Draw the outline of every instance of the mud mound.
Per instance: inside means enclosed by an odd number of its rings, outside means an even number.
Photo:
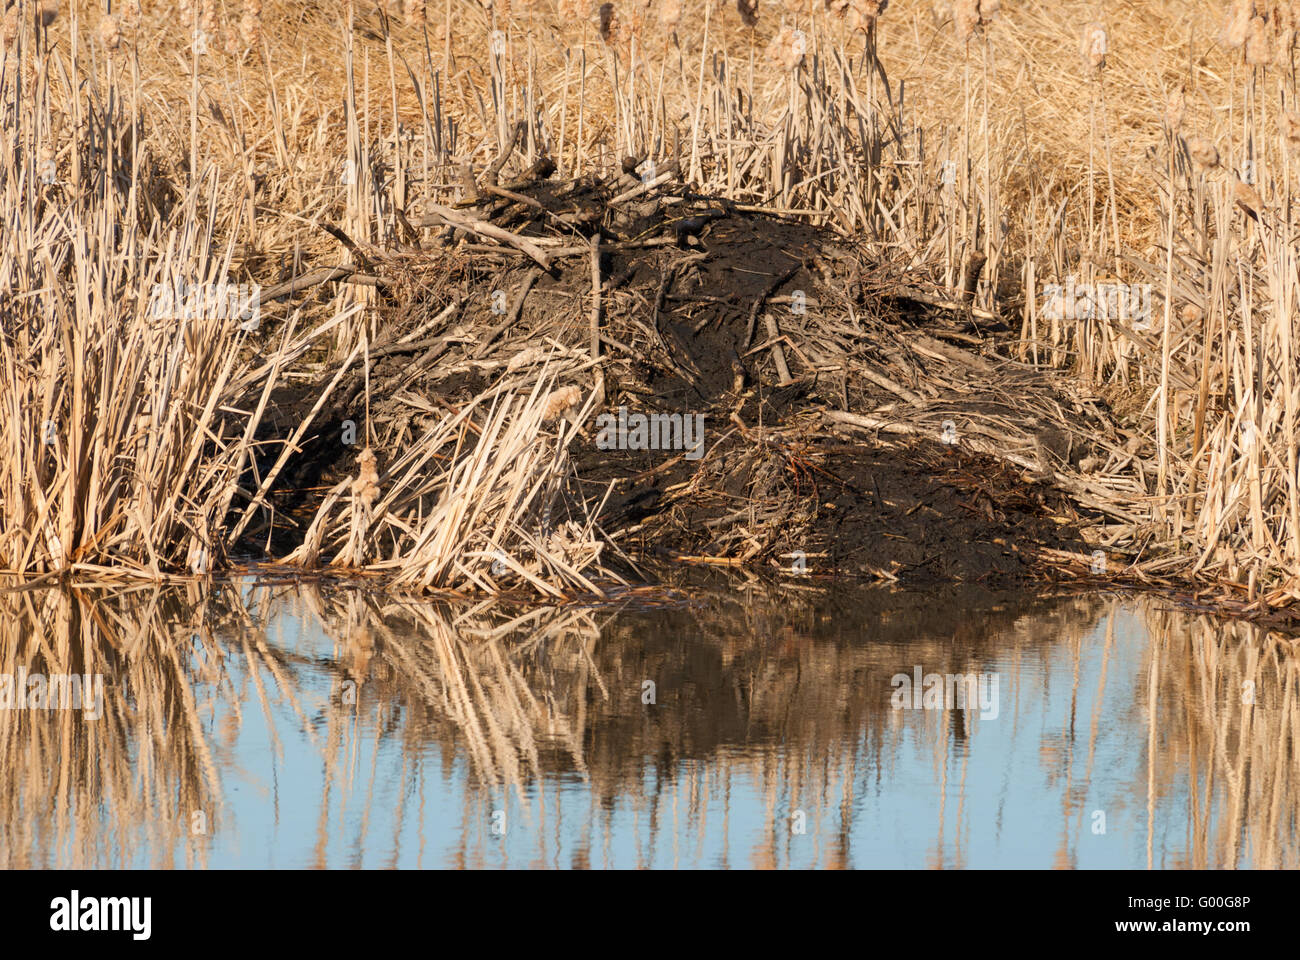
[[[412,248],[368,259],[383,325],[361,364],[341,378],[281,486],[281,515],[309,515],[315,497],[355,468],[338,432],[368,407],[383,484],[383,451],[397,449],[422,427],[485,390],[522,388],[546,365],[576,397],[596,393],[597,407],[571,452],[579,495],[600,506],[603,531],[631,560],[767,565],[799,572],[862,574],[885,579],[1003,581],[1041,572],[1040,549],[1084,552],[1080,531],[1106,508],[1079,477],[1100,452],[1086,437],[1122,439],[1096,401],[1077,397],[1042,373],[998,356],[999,320],[970,309],[964,295],[871,261],[860,244],[804,221],[673,186],[671,170],[646,183],[629,160],[621,177],[557,181],[542,167],[501,188],[491,170],[459,207],[438,206],[411,226]],[[300,394],[278,396],[283,421],[291,422],[320,387],[313,383]],[[419,248],[419,227],[442,225],[434,247]],[[272,531],[290,546],[300,528]]]

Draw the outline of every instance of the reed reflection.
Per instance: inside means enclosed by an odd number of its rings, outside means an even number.
[[[1297,658],[1289,642],[1251,626],[1189,616],[1155,604],[1097,598],[997,598],[970,590],[920,596],[882,590],[713,589],[670,604],[631,594],[622,608],[518,608],[499,601],[453,606],[356,591],[264,583],[127,591],[31,590],[0,595],[0,673],[103,675],[100,711],[0,709],[0,866],[908,867],[1020,866],[1295,867],[1298,863]],[[895,707],[898,675],[994,677],[1000,702],[996,710]]]

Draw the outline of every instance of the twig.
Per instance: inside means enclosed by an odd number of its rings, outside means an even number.
[[[892,295],[898,299],[910,301],[947,312],[957,313],[989,321],[998,321],[1002,319],[1000,315],[992,311],[977,307],[968,302],[958,302],[928,294],[914,287],[898,286],[892,291]]]
[[[502,242],[519,250],[534,260],[545,270],[549,272],[551,265],[548,257],[541,248],[528,240],[488,222],[474,220],[446,207],[431,202],[428,206],[433,215],[420,218],[419,226],[436,226],[438,219],[472,233]]]
[[[784,386],[793,382],[783,349],[779,342],[773,342],[771,348],[773,359],[776,365],[779,377],[779,385]],[[769,338],[774,341],[778,340],[782,337],[776,320],[772,313],[766,313],[763,318]]]
[[[485,171],[483,179],[484,186],[495,185],[501,170],[514,151],[524,128],[524,124],[520,122],[515,124],[509,140],[493,163]]]
[[[484,184],[482,189],[487,193],[541,210],[547,209],[540,202],[527,196],[493,184]]]
[[[670,163],[668,168],[651,180],[640,184],[614,197],[609,201],[609,205],[613,205],[627,201],[643,195],[671,180],[678,172],[675,163]]]
[[[963,292],[964,298],[968,303],[972,303],[984,268],[988,259],[986,255],[978,251],[972,254],[966,266],[963,284]]]
[[[778,275],[774,279],[756,299],[751,307],[748,318],[745,337],[741,346],[746,349],[751,343],[758,315],[768,298],[796,275],[803,265],[801,261],[782,274]]]
[[[533,268],[525,276],[521,282],[511,306],[503,322],[486,333],[472,356],[477,359],[485,355],[489,348],[499,335],[515,324],[521,314],[524,303],[528,293],[535,282],[542,274],[541,270]]]
[[[404,343],[390,344],[372,349],[369,353],[371,359],[379,358],[384,356],[405,354],[417,352],[444,343],[456,342],[456,338],[435,337]]]
[[[336,226],[326,223],[319,223],[318,226],[344,245],[360,263],[368,268],[373,269],[373,264],[369,257],[363,252],[359,244],[350,238],[346,233]]]
[[[291,295],[301,290],[328,282],[353,277],[357,268],[350,265],[340,265],[332,267],[320,268],[260,292],[259,297],[261,302],[275,301]]]
[[[590,355],[593,360],[600,358],[600,339],[599,330],[601,311],[601,289],[602,283],[600,265],[600,237],[598,233],[590,240],[590,260],[592,284],[592,302],[589,321],[590,343]]]

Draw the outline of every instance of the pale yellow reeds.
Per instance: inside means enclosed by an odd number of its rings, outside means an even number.
[[[1286,283],[1294,253],[1280,240],[1299,139],[1290,71],[1270,69],[1269,83],[1241,84],[1241,55],[1205,46],[1223,28],[1224,5],[1158,2],[1105,10],[1107,37],[1132,56],[1106,56],[1104,85],[1079,68],[1080,47],[1061,28],[1099,16],[1091,2],[1009,5],[997,22],[1012,43],[964,58],[960,44],[993,20],[994,4],[962,1],[952,11],[956,32],[924,22],[878,33],[876,52],[890,77],[916,76],[899,104],[853,68],[847,4],[790,3],[742,30],[732,3],[648,7],[669,37],[639,38],[635,64],[609,4],[619,58],[604,57],[593,4],[558,4],[563,20],[512,38],[500,64],[466,65],[488,47],[489,18],[457,5],[432,7],[432,51],[416,29],[376,40],[357,5],[352,32],[268,0],[261,35],[272,63],[309,63],[309,75],[248,69],[248,61],[185,57],[181,71],[167,47],[205,23],[251,47],[245,21],[212,24],[218,6],[183,2],[178,37],[162,33],[162,65],[123,87],[122,54],[104,58],[98,14],[83,17],[74,90],[102,89],[112,65],[117,104],[138,104],[140,116],[89,142],[78,131],[96,128],[101,98],[27,85],[6,90],[1,193],[11,215],[0,248],[0,273],[15,294],[2,308],[11,357],[4,411],[28,439],[11,445],[3,468],[4,559],[34,571],[80,556],[87,562],[181,569],[197,549],[219,546],[235,522],[271,522],[246,499],[249,472],[269,454],[247,430],[272,368],[248,387],[292,309],[268,308],[274,320],[244,346],[216,324],[156,330],[132,313],[157,275],[255,279],[265,284],[351,256],[318,226],[336,224],[365,250],[413,247],[393,214],[446,200],[459,163],[478,165],[517,121],[531,124],[522,164],[549,150],[565,175],[610,170],[620,157],[658,151],[679,131],[684,183],[868,237],[874,263],[902,262],[942,290],[958,288],[972,249],[992,256],[978,306],[1022,313],[1024,356],[1072,366],[1133,419],[1142,453],[1115,457],[1104,488],[1143,486],[1157,460],[1157,394],[1165,393],[1169,518],[1183,517],[1160,541],[1219,564],[1220,548],[1263,557],[1258,583],[1283,583],[1290,493],[1285,425],[1272,431],[1257,462],[1236,456],[1243,422],[1287,422],[1285,323],[1298,299]],[[1159,265],[1152,326],[1043,318],[1035,290],[1097,268],[1136,282],[1135,263]],[[328,286],[293,301],[302,311],[285,356],[300,356],[301,338],[323,324],[336,363],[382,322],[370,290]],[[50,314],[87,359],[82,376],[130,384],[112,415],[86,423],[100,390],[73,387],[74,359],[51,334],[18,348],[10,330]],[[1263,19],[1273,64],[1292,57],[1290,6],[1233,4],[1242,49]],[[826,71],[812,83],[789,83],[794,47],[775,42],[784,28],[801,30]],[[52,450],[39,441],[45,420],[76,424],[75,457],[60,426]],[[1198,259],[1229,239],[1261,257]],[[70,200],[112,188],[92,218]],[[176,225],[175,253],[149,236],[162,224]],[[98,342],[130,342],[138,358],[95,351]],[[1191,299],[1205,310],[1195,333],[1178,306]],[[1166,368],[1162,288],[1173,290]],[[1174,150],[1152,162],[1164,118]],[[239,391],[215,386],[228,355]],[[55,23],[56,50],[70,51],[65,17]],[[161,358],[178,349],[189,361],[171,372]],[[197,508],[228,500],[235,519]],[[1009,49],[1036,69],[1006,70]],[[1185,69],[1189,52],[1208,61],[1196,75]],[[1239,195],[1237,178],[1274,206]],[[56,52],[51,77],[74,68]],[[531,5],[528,18],[550,17],[549,4]],[[1150,500],[1120,508],[1145,518]]]

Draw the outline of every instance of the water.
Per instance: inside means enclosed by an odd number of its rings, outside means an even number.
[[[36,591],[0,596],[0,674],[101,674],[105,691],[96,711],[0,708],[0,867],[22,867],[942,867],[1295,867],[1300,864],[1297,656],[1289,642],[1250,625],[1220,623],[1144,599],[996,597],[974,591],[916,594],[858,587],[703,589],[670,604],[631,597],[618,607],[538,609],[417,603],[349,590],[253,583],[118,593]],[[971,703],[894,706],[916,673],[975,676]]]

